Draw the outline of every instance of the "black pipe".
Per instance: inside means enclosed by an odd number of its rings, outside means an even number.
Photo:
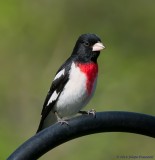
[[[95,118],[91,115],[83,115],[73,118],[69,120],[69,125],[63,124],[65,125],[61,125],[57,123],[45,129],[32,137],[24,143],[15,151],[11,154],[7,160],[35,160],[37,159],[50,150],[59,145],[65,142],[75,138],[91,134],[103,132],[126,132],[139,134],[144,135],[155,138],[155,117],[153,116],[148,115],[139,113],[129,112],[116,111],[113,111],[109,112],[97,112]]]

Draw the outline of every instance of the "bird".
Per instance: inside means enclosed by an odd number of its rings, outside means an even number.
[[[79,113],[86,113],[80,109],[86,106],[94,94],[96,87],[97,80],[98,74],[98,67],[97,60],[100,54],[100,51],[105,48],[99,37],[95,34],[88,33],[80,35],[76,42],[72,52],[70,56],[62,65],[58,70],[55,75],[54,79],[48,92],[44,102],[43,107],[41,114],[41,118],[37,133],[53,124],[57,122],[64,124],[64,123],[68,124],[67,119]],[[89,114],[95,110],[90,110],[92,111],[86,112]]]

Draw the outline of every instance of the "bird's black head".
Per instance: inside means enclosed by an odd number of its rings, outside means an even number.
[[[72,54],[72,56],[76,57],[77,61],[85,62],[94,61],[92,62],[97,62],[97,59],[100,53],[100,49],[101,50],[105,48],[101,42],[101,40],[97,35],[93,34],[84,34],[80,36],[77,41],[73,51]]]

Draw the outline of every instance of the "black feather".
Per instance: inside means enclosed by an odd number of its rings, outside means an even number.
[[[50,98],[54,91],[55,91],[60,95],[63,90],[63,89],[65,86],[69,78],[69,72],[71,67],[72,61],[73,63],[72,59],[74,59],[70,57],[64,64],[60,67],[55,76],[62,70],[65,69],[65,71],[63,75],[62,75],[58,78],[53,81],[49,91],[48,92],[47,96],[46,97],[44,102],[43,107],[41,114],[42,115],[41,119],[37,132],[39,132],[42,128],[45,118],[47,117],[49,113],[53,108],[59,97],[59,95],[56,100],[52,101],[48,106],[48,102]]]

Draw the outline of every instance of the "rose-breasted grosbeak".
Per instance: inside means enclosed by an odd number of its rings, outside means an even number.
[[[92,96],[95,90],[96,86],[98,72],[98,68],[97,59],[99,55],[101,50],[105,48],[101,42],[100,38],[94,34],[82,34],[78,39],[71,55],[60,68],[57,72],[51,86],[44,103],[41,115],[42,115],[39,127],[37,131],[38,132],[43,129],[47,127],[55,122],[67,122],[63,121],[68,117],[76,114],[88,103]]]

